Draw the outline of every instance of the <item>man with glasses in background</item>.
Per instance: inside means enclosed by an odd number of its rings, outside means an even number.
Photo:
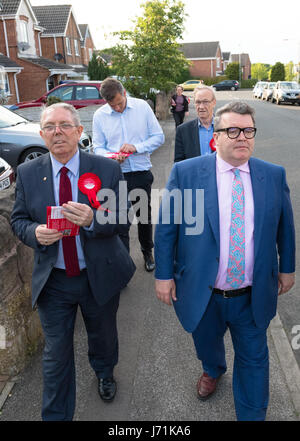
[[[194,93],[194,101],[198,117],[195,119],[179,125],[176,131],[174,162],[178,162],[187,159],[202,155],[210,154],[214,152],[213,137],[214,122],[213,117],[216,100],[213,88],[203,85],[195,88]]]
[[[135,267],[118,234],[128,232],[128,224],[119,224],[119,216],[127,215],[129,206],[119,207],[119,183],[123,178],[119,163],[80,151],[78,144],[83,128],[80,123],[78,114],[74,107],[65,103],[58,103],[48,107],[41,114],[41,135],[50,153],[18,166],[16,189],[16,199],[11,218],[11,223],[14,233],[28,246],[34,249],[34,264],[32,280],[32,307],[37,306],[45,338],[43,365],[44,388],[43,393],[42,420],[47,421],[72,420],[75,408],[75,368],[73,342],[75,321],[78,306],[80,306],[88,337],[89,360],[98,380],[98,391],[103,401],[112,401],[116,392],[116,382],[113,376],[113,370],[118,360],[118,338],[116,318],[119,302],[120,290],[125,287],[133,275]],[[99,214],[94,204],[90,202],[84,188],[78,186],[79,178],[88,174],[90,181],[100,179],[103,189],[111,188],[116,196],[116,217],[114,223],[100,221]],[[72,236],[63,236],[62,232],[47,226],[47,207],[54,207],[57,212],[62,207],[63,217],[79,227],[79,234]]]
[[[217,110],[214,120],[214,138],[216,145],[216,154],[204,156],[174,164],[167,186],[168,191],[175,190],[182,195],[182,207],[186,207],[185,190],[204,189],[203,231],[195,236],[186,232],[192,230],[185,219],[184,213],[180,213],[183,220],[181,224],[174,222],[164,223],[162,207],[155,235],[156,281],[157,297],[166,304],[172,304],[184,329],[192,334],[198,359],[202,362],[203,372],[197,383],[197,392],[199,400],[207,400],[215,391],[218,382],[227,369],[225,355],[224,338],[225,332],[229,327],[235,353],[233,372],[233,392],[237,419],[242,421],[265,420],[269,395],[269,362],[267,342],[267,329],[276,312],[278,296],[290,290],[294,284],[295,258],[295,238],[292,208],[284,168],[252,157],[256,132],[253,109],[244,102],[235,101]],[[178,218],[174,203],[171,207],[170,219]],[[192,209],[195,213],[196,196],[192,198]]]

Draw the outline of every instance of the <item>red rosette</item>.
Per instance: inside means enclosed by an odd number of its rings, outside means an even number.
[[[101,206],[101,205],[97,198],[97,193],[101,188],[101,181],[98,176],[92,173],[86,173],[82,175],[81,175],[78,181],[78,187],[79,189],[82,193],[87,195],[90,203],[92,207],[97,209],[102,207]]]
[[[215,150],[216,152],[215,141],[213,137],[209,143],[209,145],[211,149],[214,153]]]

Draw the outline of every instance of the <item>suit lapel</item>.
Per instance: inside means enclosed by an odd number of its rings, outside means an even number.
[[[255,159],[250,158],[249,165],[251,176],[252,187],[254,204],[254,258],[256,258],[258,247],[259,242],[260,244],[263,223],[265,212],[266,200],[266,181],[264,172],[261,169]]]
[[[200,144],[199,135],[198,118],[194,121],[194,127],[192,131],[191,131],[193,143],[193,147],[195,155],[196,156],[202,155],[201,154]]]
[[[54,189],[53,180],[52,167],[51,163],[50,154],[42,155],[36,171],[38,183],[37,184],[40,190],[46,205],[49,206],[54,206],[55,204]]]
[[[216,175],[216,154],[206,156],[205,158],[206,160],[201,169],[199,167],[199,174],[200,182],[202,182],[202,186],[204,189],[204,198],[205,204],[204,209],[206,213],[218,246],[218,248],[220,243],[219,220],[219,212],[218,197]]]

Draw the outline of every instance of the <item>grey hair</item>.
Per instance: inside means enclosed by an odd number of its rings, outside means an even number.
[[[102,96],[105,100],[109,102],[113,100],[119,92],[122,96],[124,93],[124,88],[121,82],[116,79],[108,77],[101,84],[101,88],[100,92]]]
[[[221,123],[222,115],[226,113],[236,113],[242,115],[250,115],[252,119],[254,127],[255,125],[255,117],[254,119],[255,110],[245,102],[241,101],[232,101],[217,110],[215,115],[214,118],[214,131],[216,131],[221,128]]]
[[[42,126],[42,122],[45,115],[49,110],[53,110],[61,108],[66,110],[70,112],[75,126],[80,126],[81,124],[79,114],[77,110],[71,105],[67,103],[61,102],[57,103],[55,103],[50,106],[44,106],[40,117],[40,126]]]
[[[196,86],[196,88],[194,90],[194,100],[196,96],[196,93],[202,90],[208,90],[210,91],[212,95],[214,100],[216,100],[215,92],[213,88],[211,86],[203,85],[198,85],[200,86]]]

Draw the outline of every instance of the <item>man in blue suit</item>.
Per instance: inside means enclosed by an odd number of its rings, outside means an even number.
[[[80,306],[88,335],[89,361],[98,379],[98,391],[103,401],[112,401],[116,392],[116,382],[113,376],[113,370],[118,360],[118,339],[116,318],[119,302],[120,290],[126,286],[135,271],[135,267],[118,234],[128,232],[127,212],[128,208],[127,203],[119,204],[119,184],[123,179],[119,163],[79,151],[78,144],[82,129],[77,111],[71,106],[65,103],[59,103],[46,108],[41,115],[41,134],[50,152],[32,161],[22,164],[18,169],[16,188],[16,199],[11,218],[12,229],[22,242],[34,249],[34,266],[32,280],[32,306],[37,306],[45,337],[43,364],[44,385],[42,415],[43,420],[72,420],[75,407],[75,370],[73,340],[75,322],[78,306]],[[113,190],[117,204],[109,210],[115,214],[113,222],[106,222],[96,204],[83,192],[78,188],[78,178],[87,173],[94,182],[100,179],[103,190]],[[79,227],[79,235],[66,237],[60,231],[47,227],[47,206],[59,206],[63,207],[64,217]]]
[[[178,317],[184,329],[192,334],[198,358],[202,361],[203,372],[197,384],[198,399],[206,400],[214,393],[219,379],[226,371],[225,349],[223,338],[229,327],[235,352],[233,375],[233,390],[237,420],[264,420],[268,404],[269,370],[267,339],[266,333],[270,321],[276,313],[278,295],[289,291],[294,283],[295,259],[295,242],[293,216],[288,187],[286,182],[285,171],[282,167],[251,157],[254,147],[254,137],[256,132],[253,109],[245,103],[236,101],[218,109],[214,122],[214,137],[216,145],[216,154],[186,160],[174,165],[167,186],[167,192],[161,204],[160,216],[155,235],[156,285],[157,297],[166,304],[173,304]],[[188,209],[195,215],[185,216]],[[204,197],[201,206],[200,188]],[[173,196],[166,202],[171,191]]]

